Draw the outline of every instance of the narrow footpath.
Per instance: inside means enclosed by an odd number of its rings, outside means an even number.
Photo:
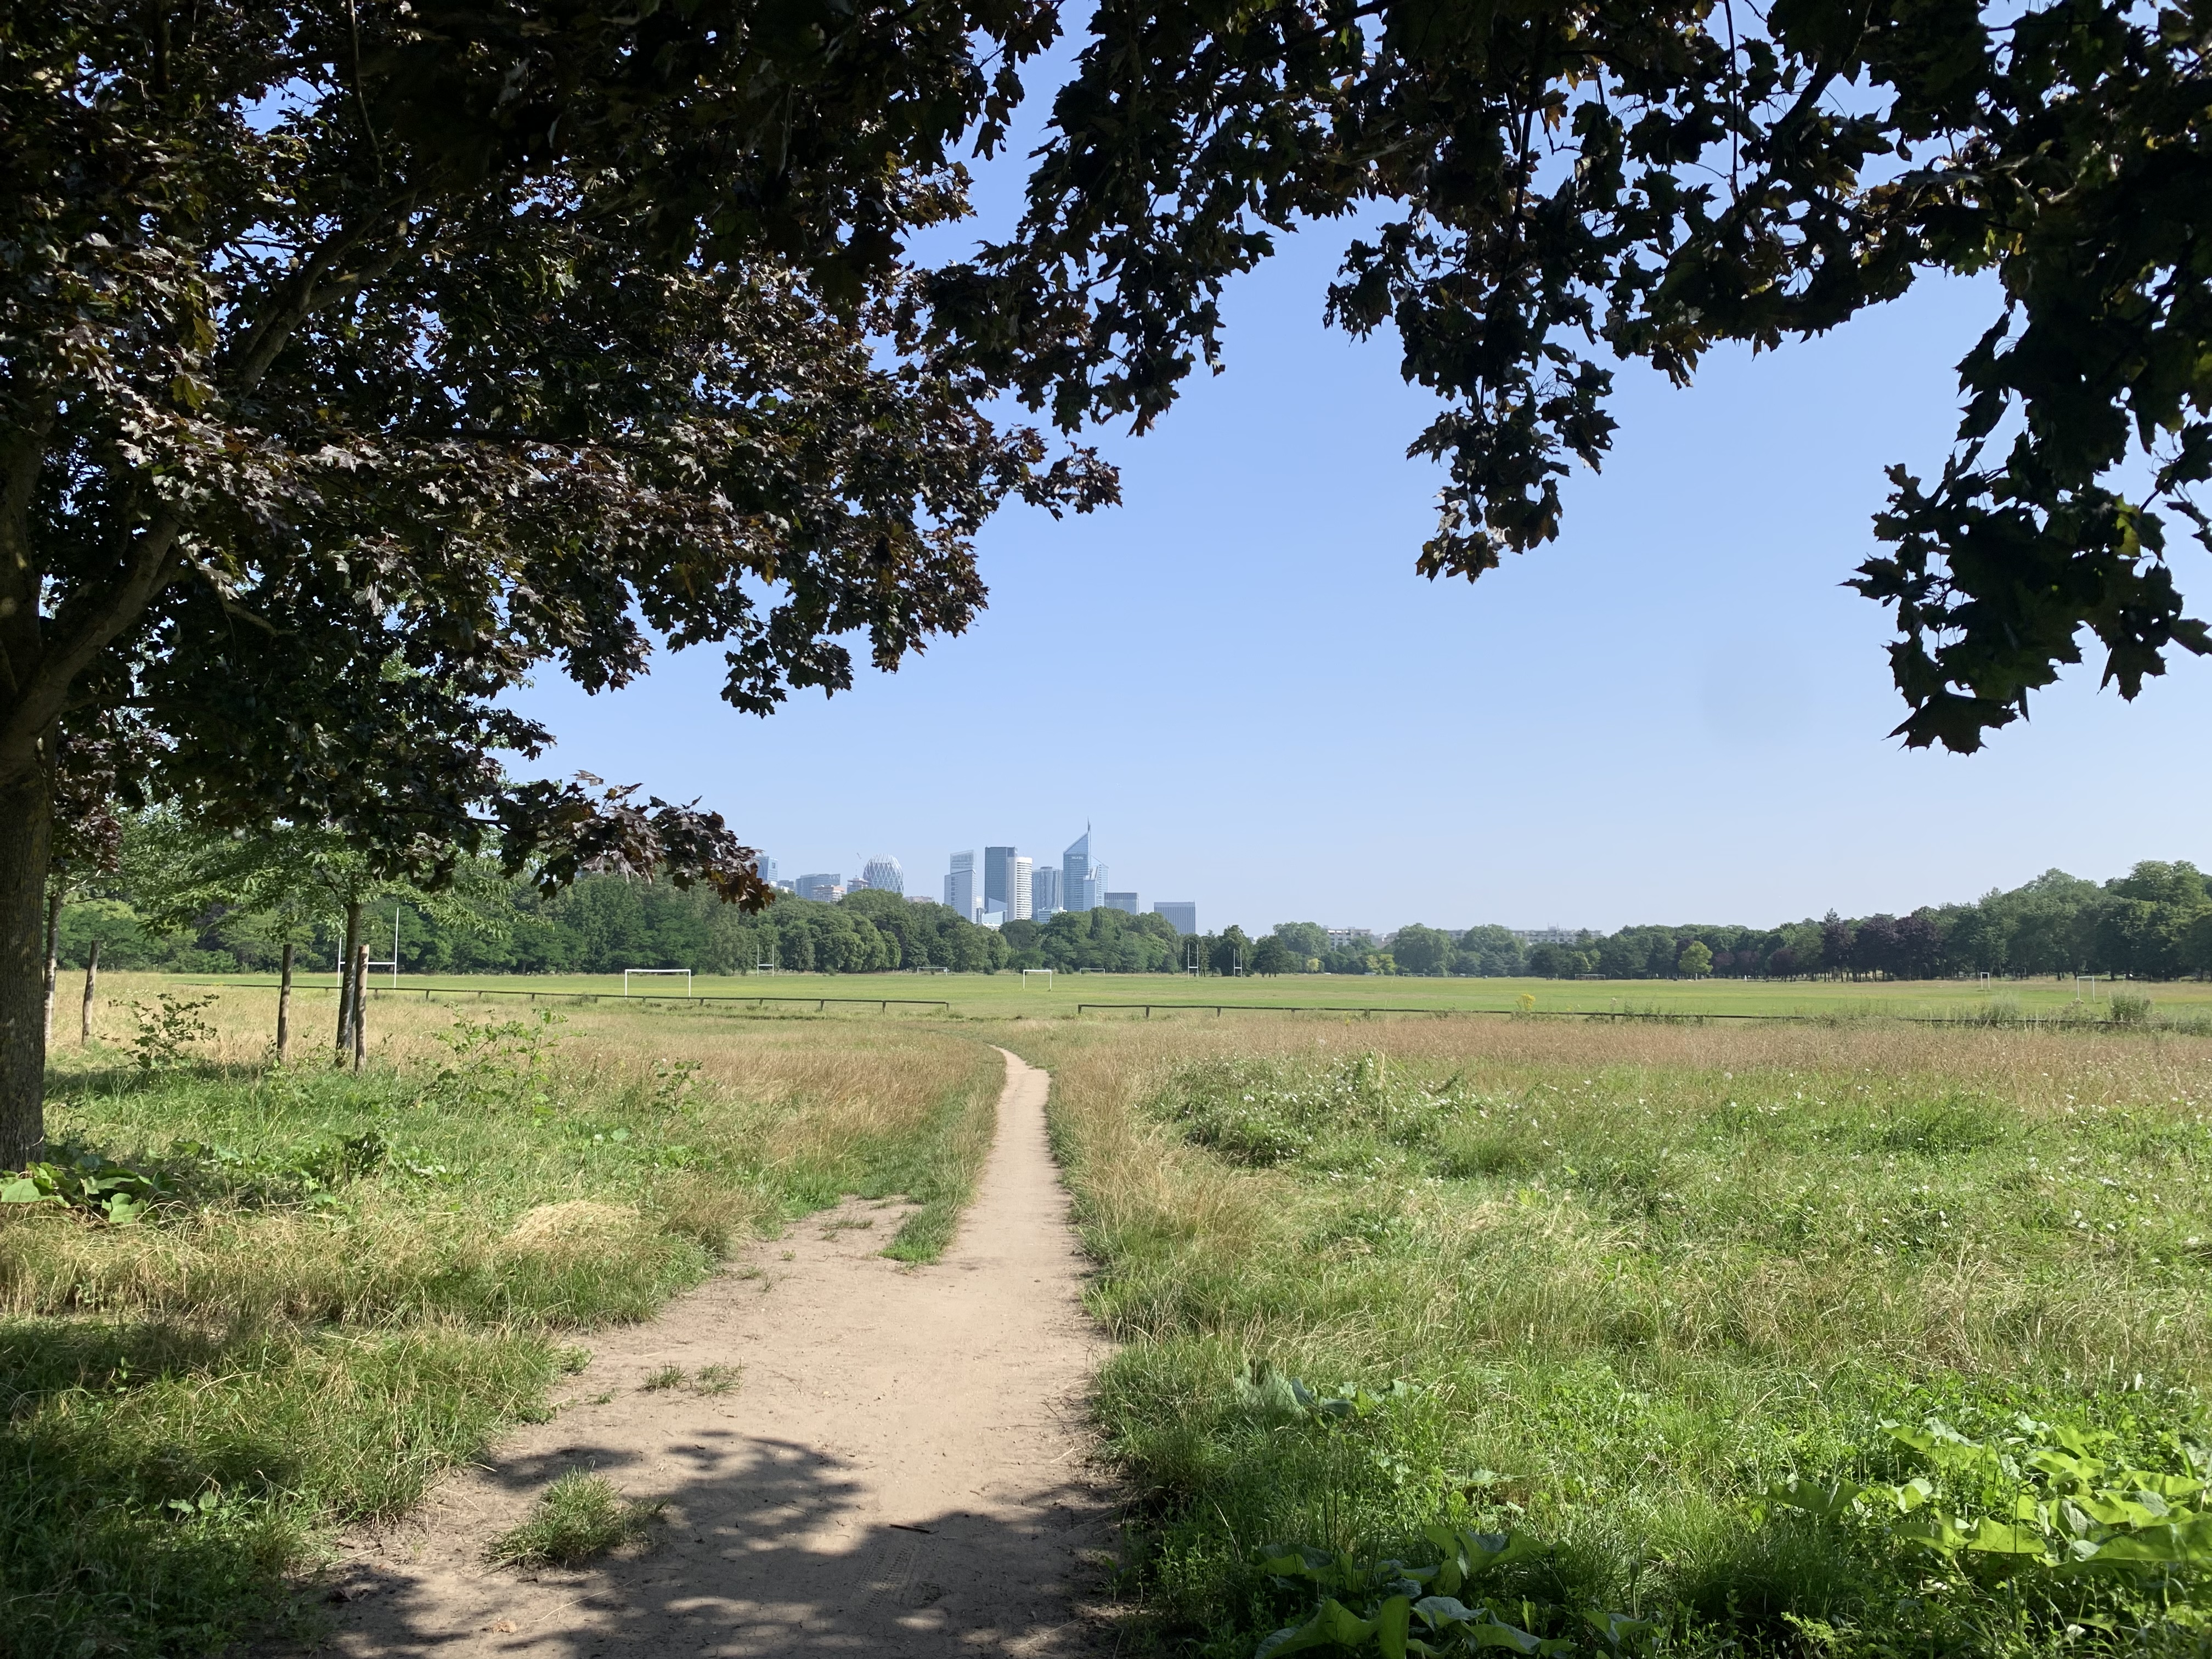
[[[602,1333],[553,1420],[508,1437],[489,1467],[448,1482],[410,1522],[379,1539],[357,1540],[337,1577],[335,1647],[356,1658],[430,1652],[580,1658],[623,1651],[733,1656],[1077,1656],[1094,1650],[1101,1630],[1082,1610],[1098,1591],[1110,1496],[1088,1464],[1082,1400],[1104,1348],[1079,1303],[1083,1268],[1043,1126],[1048,1075],[1008,1054],[996,1135],[975,1200],[940,1263],[917,1270],[878,1255],[903,1211],[855,1200],[805,1219],[643,1325]],[[629,1498],[665,1502],[665,1522],[649,1547],[570,1571],[488,1568],[481,1553],[558,1474],[578,1467],[606,1474]],[[665,1368],[741,1367],[741,1382],[726,1395],[641,1385]]]

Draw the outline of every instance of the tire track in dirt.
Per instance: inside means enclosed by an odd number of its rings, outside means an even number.
[[[583,1659],[623,1650],[717,1655],[1072,1656],[1091,1652],[1101,1625],[1084,1609],[1109,1537],[1110,1493],[1089,1464],[1083,1401],[1106,1347],[1079,1304],[1085,1270],[1044,1132],[1047,1075],[1008,1053],[995,1138],[974,1200],[940,1263],[915,1269],[874,1255],[906,1211],[855,1200],[808,1218],[644,1324],[603,1334],[555,1420],[512,1435],[487,1467],[450,1481],[402,1528],[354,1542],[337,1575],[331,1646],[356,1659],[432,1651]],[[484,1541],[515,1522],[549,1480],[573,1467],[604,1471],[632,1499],[665,1501],[667,1522],[649,1548],[573,1571],[520,1572],[483,1565]],[[664,1366],[743,1366],[742,1384],[723,1398],[641,1386]]]

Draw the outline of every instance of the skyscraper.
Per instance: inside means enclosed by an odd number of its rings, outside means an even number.
[[[1031,918],[1042,922],[1063,908],[1060,894],[1060,872],[1057,866],[1038,866],[1033,869],[1031,878]]]
[[[796,896],[802,899],[834,902],[844,896],[842,874],[837,873],[810,873],[798,878]]]
[[[1033,900],[1033,874],[1032,861],[1029,857],[1018,856],[1012,860],[1009,920],[1027,920],[1031,918]]]
[[[1017,849],[1011,846],[986,847],[984,850],[984,882],[982,908],[986,912],[995,909],[1012,915],[1012,869]]]
[[[773,858],[762,854],[757,858],[757,867],[760,878],[764,884],[773,886],[777,879],[777,865]]]
[[[976,898],[975,881],[975,854],[972,849],[951,854],[950,871],[945,879],[945,903],[964,920],[974,921],[976,912]]]
[[[863,878],[870,889],[901,893],[904,892],[902,868],[896,858],[888,855],[878,855],[869,859],[864,867]]]
[[[1102,882],[1091,863],[1090,833],[1087,826],[1085,834],[1065,851],[1061,870],[1061,896],[1064,907],[1070,911],[1085,912],[1098,907]]]
[[[1197,933],[1195,902],[1156,902],[1152,908],[1153,912],[1167,919],[1180,934],[1194,934]]]
[[[1139,895],[1133,891],[1109,891],[1103,894],[1103,902],[1105,908],[1115,909],[1133,915],[1139,913]]]

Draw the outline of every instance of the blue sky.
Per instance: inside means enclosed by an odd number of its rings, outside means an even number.
[[[1200,924],[1619,926],[1633,921],[1770,921],[1966,898],[2056,866],[2101,879],[2149,857],[2212,860],[2212,769],[2203,764],[2212,665],[2185,659],[2132,705],[2098,689],[2094,662],[2075,672],[1976,757],[1905,751],[1885,735],[1903,715],[1887,675],[1885,613],[1838,586],[1866,554],[1889,462],[1937,471],[1954,415],[1954,362],[1994,313],[1987,287],[1936,283],[1826,338],[1766,356],[1717,353],[1686,392],[1624,366],[1613,459],[1570,483],[1562,540],[1470,584],[1425,581],[1413,571],[1440,478],[1403,453],[1433,405],[1399,378],[1395,340],[1354,343],[1321,326],[1322,294],[1346,233],[1326,228],[1303,234],[1229,296],[1227,374],[1200,385],[1145,439],[1105,434],[1101,447],[1121,466],[1125,506],[1082,521],[1007,512],[980,544],[992,605],[970,632],[831,700],[808,693],[764,722],[718,702],[719,653],[665,653],[640,687],[591,699],[550,673],[519,702],[561,737],[550,762],[714,805],[790,876],[898,856],[910,891],[936,892],[951,850],[1010,843],[1048,863],[1089,823],[1114,887],[1199,903]],[[2196,615],[2212,608],[2212,558],[2178,535],[2176,560]]]

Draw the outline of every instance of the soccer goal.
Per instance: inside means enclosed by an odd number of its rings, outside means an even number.
[[[685,996],[691,995],[693,970],[685,969],[624,969],[624,996],[633,995],[629,984],[633,976],[672,976],[681,975],[685,981]]]
[[[1054,969],[1024,969],[1021,970],[1022,988],[1028,989],[1032,976],[1042,976],[1045,988],[1048,991],[1054,988]]]

